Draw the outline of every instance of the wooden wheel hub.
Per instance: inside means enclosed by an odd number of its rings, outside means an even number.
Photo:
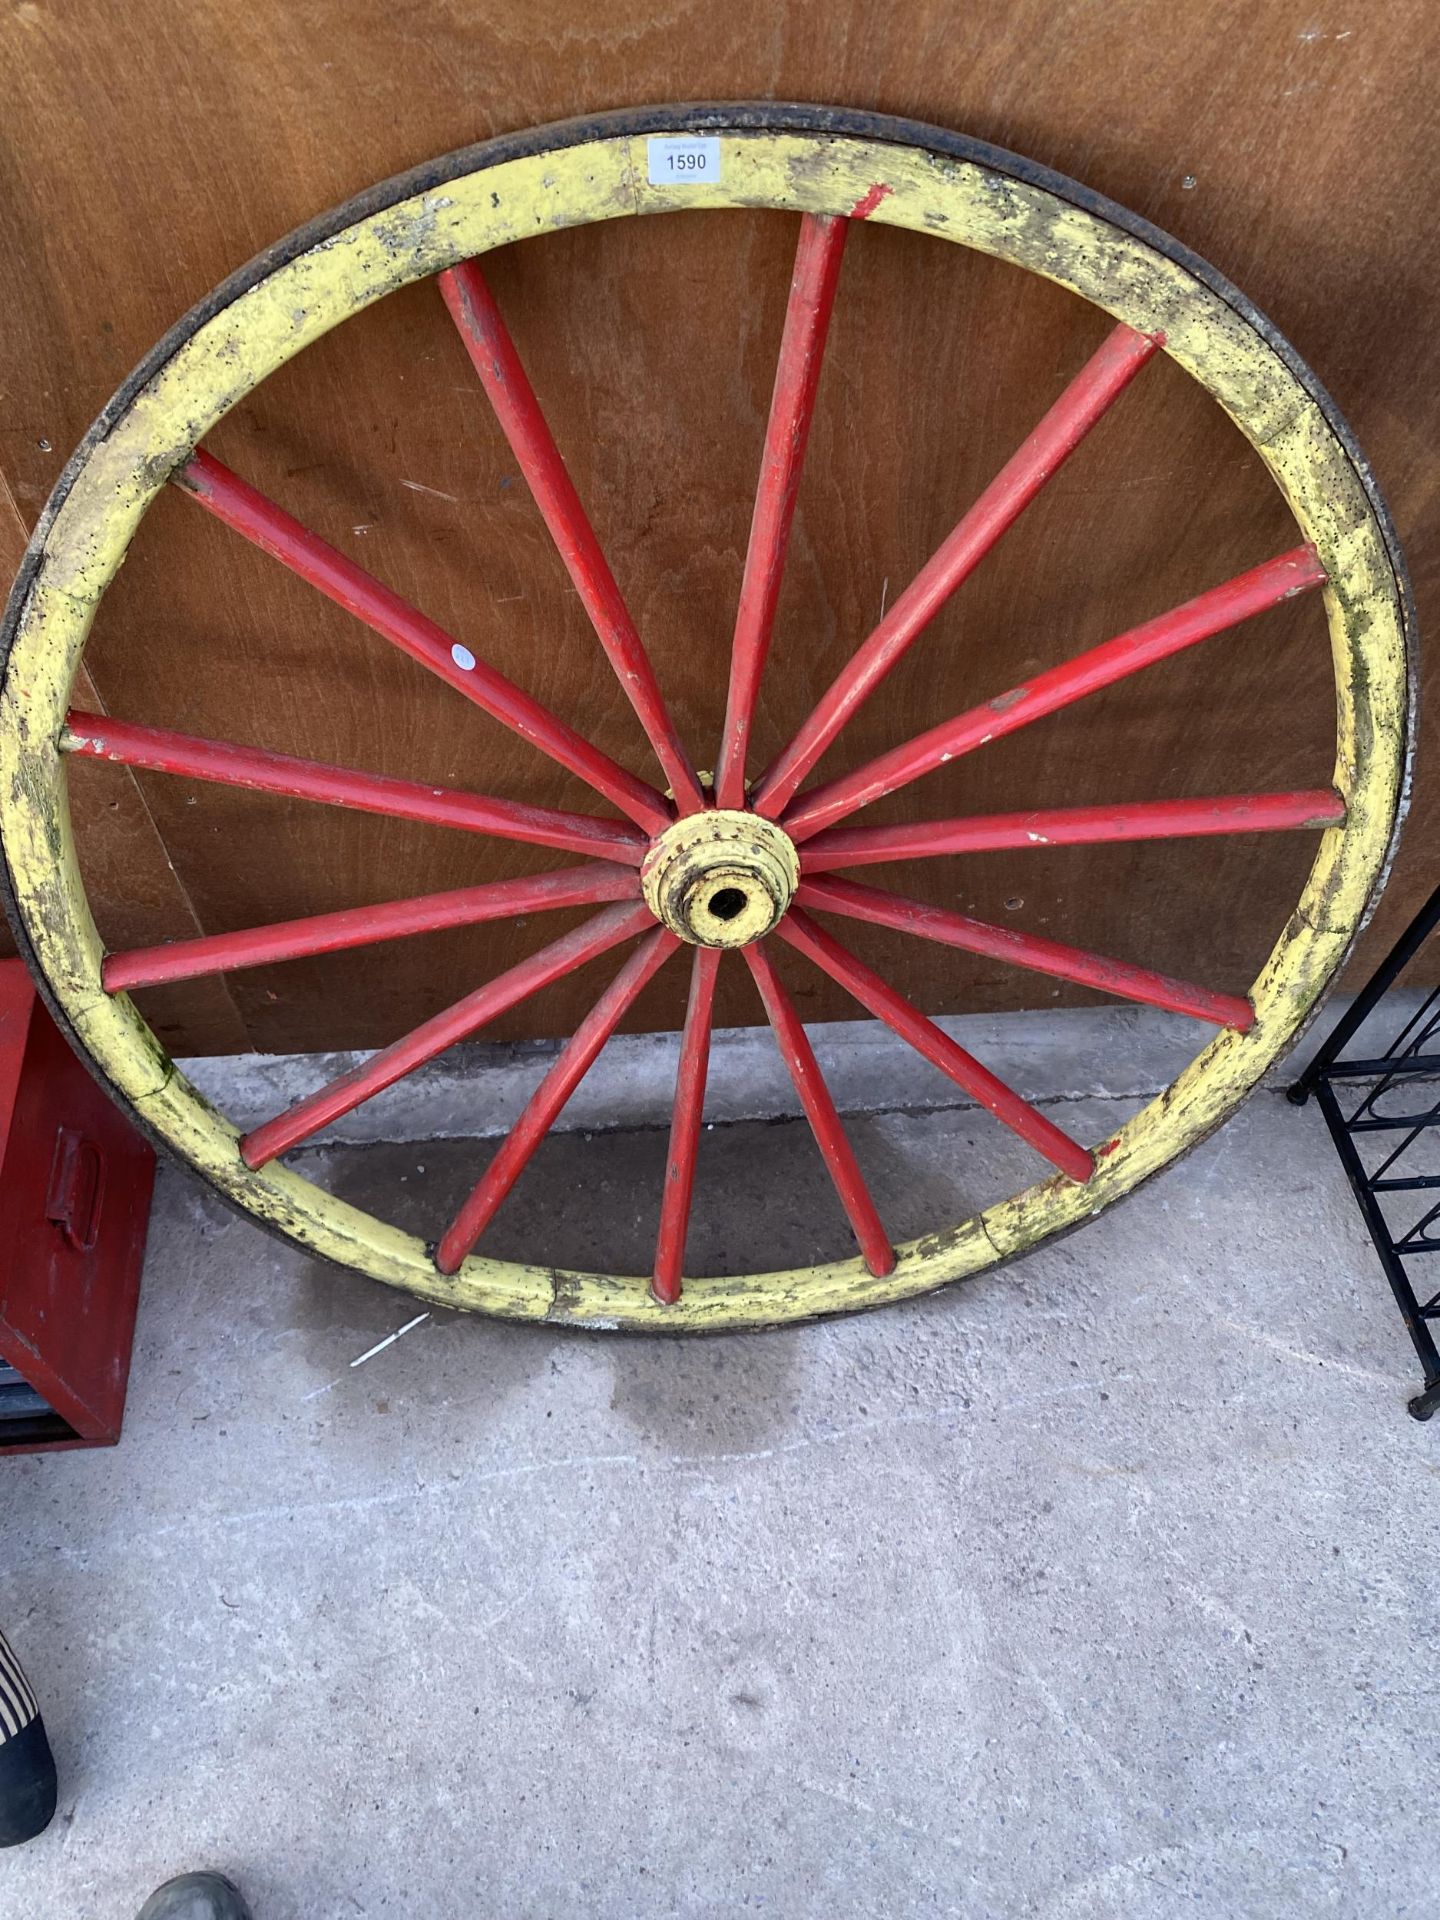
[[[768,934],[787,911],[799,881],[799,859],[791,839],[781,827],[748,811],[718,809],[685,816],[655,838],[641,868],[641,888],[652,913],[675,935],[693,945],[724,948],[744,947]]]

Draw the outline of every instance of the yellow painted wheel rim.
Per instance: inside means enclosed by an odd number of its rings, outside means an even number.
[[[47,506],[10,604],[0,715],[0,815],[11,918],[57,1016],[100,1075],[152,1132],[244,1210],[312,1252],[443,1305],[513,1318],[662,1331],[769,1325],[901,1299],[981,1271],[1091,1217],[1190,1147],[1224,1119],[1293,1040],[1341,962],[1382,882],[1403,802],[1410,736],[1409,611],[1400,560],[1373,489],[1339,419],[1293,354],[1220,278],[1133,218],[1025,162],[930,128],[820,109],[654,109],[490,143],[379,190],[256,262],[175,330],[101,418]],[[1207,388],[1261,455],[1322,562],[1337,693],[1336,787],[1347,805],[1345,825],[1324,831],[1303,895],[1251,990],[1255,1025],[1216,1036],[1165,1092],[1127,1123],[1086,1187],[1053,1176],[968,1221],[900,1247],[895,1271],[877,1280],[857,1258],[794,1271],[689,1280],[677,1305],[657,1305],[645,1280],[470,1257],[455,1277],[439,1275],[423,1242],[340,1201],[287,1167],[245,1168],[236,1131],[175,1068],[129,998],[102,990],[102,948],[77,871],[59,736],[93,614],[150,502],[213,424],[258,383],[334,325],[403,285],[527,236],[594,221],[685,208],[746,207],[845,215],[870,194],[873,221],[938,235],[1042,274],[1141,332],[1164,332],[1167,353]],[[722,139],[721,182],[654,188],[646,179],[645,135],[702,130]]]

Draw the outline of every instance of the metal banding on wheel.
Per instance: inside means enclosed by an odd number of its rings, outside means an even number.
[[[241,1208],[306,1249],[442,1304],[517,1318],[655,1330],[763,1326],[900,1299],[980,1271],[1085,1221],[1205,1136],[1291,1043],[1344,958],[1383,879],[1407,790],[1413,614],[1397,545],[1363,459],[1314,375],[1234,289],[1169,238],[1068,180],[963,136],[877,116],[810,106],[649,108],[534,130],[453,154],[376,189],[282,242],[231,279],[165,338],[111,403],[68,466],[40,520],[6,614],[0,708],[0,802],[7,909],[61,1026],[134,1117]],[[713,793],[693,767],[477,264],[489,250],[550,230],[677,208],[778,208],[800,216],[799,243],[738,617]],[[747,749],[842,253],[868,220],[954,241],[1042,275],[1109,313],[1116,329],[897,601],[770,768],[747,768]],[[258,383],[332,327],[399,287],[435,277],[664,777],[656,787],[630,773],[198,448],[213,425]],[[71,689],[93,616],[147,507],[170,480],[592,787],[619,816],[605,819],[441,790],[70,712]],[[1244,433],[1281,489],[1300,531],[1296,545],[1229,582],[1197,581],[1197,596],[836,779],[804,784],[836,735],[1073,447],[1160,351],[1199,381]],[[72,752],[489,833],[589,858],[564,872],[107,957],[82,889],[70,828],[64,758]],[[874,828],[853,817],[879,795],[1305,590],[1322,594],[1334,661],[1338,728],[1333,792],[1230,795]],[[518,905],[589,904],[593,917],[289,1113],[242,1138],[177,1072],[125,991],[132,986],[514,913]],[[1315,833],[1316,857],[1303,893],[1246,1000],[910,901],[843,878],[846,866],[983,848],[1278,830]],[[1164,1093],[1093,1150],[1067,1138],[810,917],[867,920],[1216,1023],[1220,1030]],[[278,1163],[291,1145],[583,959],[612,949],[613,982],[564,1049],[458,1217],[434,1246],[375,1219]],[[684,953],[693,969],[653,1280],[508,1263],[469,1250],[569,1093],[654,971]],[[770,956],[769,938],[794,946],[1054,1164],[1039,1182],[972,1219],[892,1249]],[[729,944],[744,954],[862,1253],[796,1272],[681,1280],[717,969]],[[662,188],[647,180],[645,141],[669,135],[708,143],[721,171]]]

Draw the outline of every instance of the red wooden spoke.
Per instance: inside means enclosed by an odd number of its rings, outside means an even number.
[[[570,906],[628,899],[638,894],[638,880],[633,870],[598,862],[546,874],[327,913],[249,929],[114,954],[104,960],[102,978],[107,991],[115,992],[328,953],[431,931]]]
[[[769,646],[848,226],[845,217],[805,215],[802,221],[772,396],[733,640],[726,714],[716,768],[716,800],[720,808],[737,809],[744,806],[747,749],[759,687]]]
[[[560,1053],[438,1245],[435,1264],[443,1274],[457,1271],[620,1021],[651,978],[681,943],[665,927],[656,927],[625,964]]]
[[[537,400],[511,336],[478,264],[472,260],[439,275],[440,290],[486,393],[605,652],[652,745],[682,813],[698,812],[705,802],[695,771],[667,710],[650,661]]]
[[[220,784],[271,793],[539,845],[639,866],[648,842],[621,822],[529,805],[350,769],[73,711],[58,744],[61,752]]]
[[[956,1043],[946,1033],[803,912],[792,908],[776,931],[850,992],[855,999],[1074,1181],[1084,1184],[1094,1172],[1094,1157]]]
[[[1087,952],[1044,937],[1007,929],[836,877],[803,880],[796,897],[799,904],[899,930],[1121,997],[1245,1032],[1253,1024],[1254,1012],[1249,1000],[1203,988],[1180,979]]]
[[[1163,334],[1145,335],[1122,325],[1116,328],[959,522],[834,681],[792,741],[763,777],[754,799],[758,812],[777,818],[816,761],[945,604],[1163,343]]]
[[[662,830],[671,818],[659,793],[594,746],[508,679],[482,662],[444,630],[201,449],[174,476],[179,485],[217,517],[465,695],[479,707],[592,786],[649,833]]]
[[[786,830],[794,840],[806,838],[946,762],[1062,708],[1321,583],[1327,578],[1313,547],[1305,546],[1276,558],[999,696],[918,736],[851,773],[809,792],[783,817]]]
[[[240,1143],[242,1158],[255,1169],[284,1153],[460,1041],[465,1039],[530,995],[655,923],[644,905],[620,904],[610,907],[435,1016],[399,1040],[251,1132]]]
[[[800,1019],[780,981],[764,945],[758,942],[741,949],[758,989],[783,1058],[869,1271],[878,1278],[894,1270],[896,1255],[877,1212]]]
[[[714,996],[721,950],[702,946],[695,949],[687,1010],[680,1051],[652,1286],[656,1298],[664,1304],[672,1304],[680,1298],[684,1255],[691,1208],[708,1068]]]
[[[802,871],[810,874],[887,861],[985,851],[1330,827],[1345,822],[1346,803],[1331,789],[1221,796],[1188,800],[1042,810],[881,827],[837,828],[820,833],[805,843],[800,855]]]

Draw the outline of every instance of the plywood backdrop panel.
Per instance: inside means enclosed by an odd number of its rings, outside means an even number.
[[[1290,335],[1338,396],[1387,489],[1413,567],[1423,629],[1435,595],[1440,339],[1435,333],[1437,124],[1428,70],[1440,18],[1419,0],[1391,0],[1335,24],[1287,5],[1157,0],[803,5],[797,0],[502,7],[489,1],[357,2],[22,1],[0,19],[8,98],[0,142],[0,472],[10,492],[9,557],[90,418],[137,357],[193,301],[270,239],[378,178],[484,135],[605,106],[682,98],[813,98],[930,119],[1022,151],[1112,195],[1215,261]],[[720,724],[726,651],[796,228],[779,214],[676,215],[551,236],[492,258],[491,279],[685,731],[703,763]],[[867,228],[849,246],[755,749],[770,753],[1106,330],[1100,316],[1054,288],[935,240]],[[434,290],[415,287],[377,306],[293,362],[223,423],[212,449],[633,767],[652,768]],[[554,804],[589,807],[587,792],[176,495],[151,512],[96,625],[83,697],[126,717]],[[825,765],[829,774],[1280,549],[1292,538],[1279,497],[1238,435],[1175,367],[1156,363],[946,611]],[[933,776],[866,819],[1325,783],[1334,711],[1320,608],[1300,601]],[[76,775],[76,816],[103,932],[117,944],[211,931],[539,868],[545,856],[407,825],[92,767]],[[1030,853],[873,871],[866,878],[1232,989],[1248,982],[1299,889],[1311,843],[1274,838]],[[377,1044],[562,929],[556,916],[252,973],[152,997],[156,1027],[177,1051]],[[1060,998],[1040,979],[869,932],[855,939],[935,1011],[1045,1004]],[[1369,954],[1432,884],[1440,827],[1422,759],[1413,824]],[[549,991],[497,1032],[566,1032],[596,989],[588,976]],[[851,1010],[801,962],[786,967],[809,1018]],[[679,969],[641,1002],[638,1025],[676,1024],[684,982]],[[748,1022],[759,1012],[740,968],[721,989],[720,1018]]]

